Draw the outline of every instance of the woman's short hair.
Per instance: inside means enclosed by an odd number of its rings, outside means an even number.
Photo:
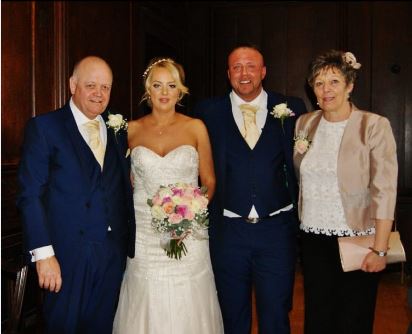
[[[341,72],[345,79],[347,84],[354,83],[357,77],[357,71],[361,66],[361,64],[357,63],[355,56],[351,52],[347,52],[335,50],[332,49],[322,54],[317,56],[311,63],[309,67],[309,71],[307,79],[309,85],[313,88],[315,79],[323,70],[333,69],[337,69]]]
[[[143,82],[145,89],[145,91],[142,97],[141,102],[146,101],[151,108],[152,104],[150,99],[149,90],[152,80],[153,73],[154,69],[159,68],[163,68],[167,69],[173,78],[179,91],[178,102],[187,94],[189,93],[189,89],[184,85],[185,77],[184,69],[181,65],[170,58],[166,58],[156,57],[151,60],[143,74]]]

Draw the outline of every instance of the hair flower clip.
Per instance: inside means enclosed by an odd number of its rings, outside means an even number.
[[[345,52],[343,56],[343,60],[347,63],[353,68],[355,69],[359,69],[361,68],[361,64],[357,62],[356,58],[353,53],[349,52]]]

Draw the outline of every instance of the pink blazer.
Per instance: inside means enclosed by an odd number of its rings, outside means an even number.
[[[362,231],[373,227],[376,219],[386,219],[393,220],[396,201],[398,168],[396,150],[396,145],[390,124],[387,118],[370,112],[362,111],[352,105],[352,111],[344,132],[338,155],[338,184],[345,216],[348,226],[355,231]],[[303,114],[296,122],[295,135],[303,132],[308,139],[312,142],[322,115],[322,110]],[[306,152],[301,154],[294,150],[294,164],[297,177],[301,182],[300,172],[300,164]],[[305,185],[300,182],[299,207],[299,218],[301,214],[301,203],[302,199],[301,190]]]

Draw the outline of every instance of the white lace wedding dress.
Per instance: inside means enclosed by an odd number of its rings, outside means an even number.
[[[188,253],[179,260],[169,258],[160,246],[160,236],[151,225],[151,215],[147,200],[152,197],[161,185],[166,185],[178,182],[183,182],[197,185],[198,179],[199,158],[196,149],[189,145],[182,145],[173,150],[163,157],[143,146],[137,146],[131,151],[132,171],[134,178],[134,204],[137,228],[136,235],[136,250],[134,259],[128,259],[127,266],[121,289],[119,303],[112,333],[125,334],[218,334],[223,333],[222,319],[217,297],[211,264],[207,239],[199,240],[190,237],[184,240]]]

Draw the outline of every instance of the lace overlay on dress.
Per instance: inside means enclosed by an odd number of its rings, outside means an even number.
[[[134,259],[128,259],[114,325],[114,333],[124,334],[129,333],[160,334],[223,333],[223,328],[210,259],[208,239],[199,240],[189,237],[184,241],[189,253],[180,260],[168,258],[160,245],[160,235],[151,225],[151,219],[150,208],[147,203],[147,199],[152,197],[161,185],[166,185],[178,182],[183,182],[198,185],[198,178],[199,158],[196,149],[189,145],[183,145],[176,148],[163,157],[143,146],[137,146],[131,151],[132,167],[132,173],[134,180],[134,203],[136,223],[136,250]]]
[[[300,167],[301,179],[302,203],[302,216],[300,228],[305,231],[318,234],[335,235],[341,236],[346,235],[353,235],[374,234],[374,228],[364,231],[355,231],[349,228],[346,222],[344,211],[338,185],[337,172],[337,164],[340,145],[347,122],[347,120],[340,122],[329,122],[322,117],[310,148],[303,159]]]

